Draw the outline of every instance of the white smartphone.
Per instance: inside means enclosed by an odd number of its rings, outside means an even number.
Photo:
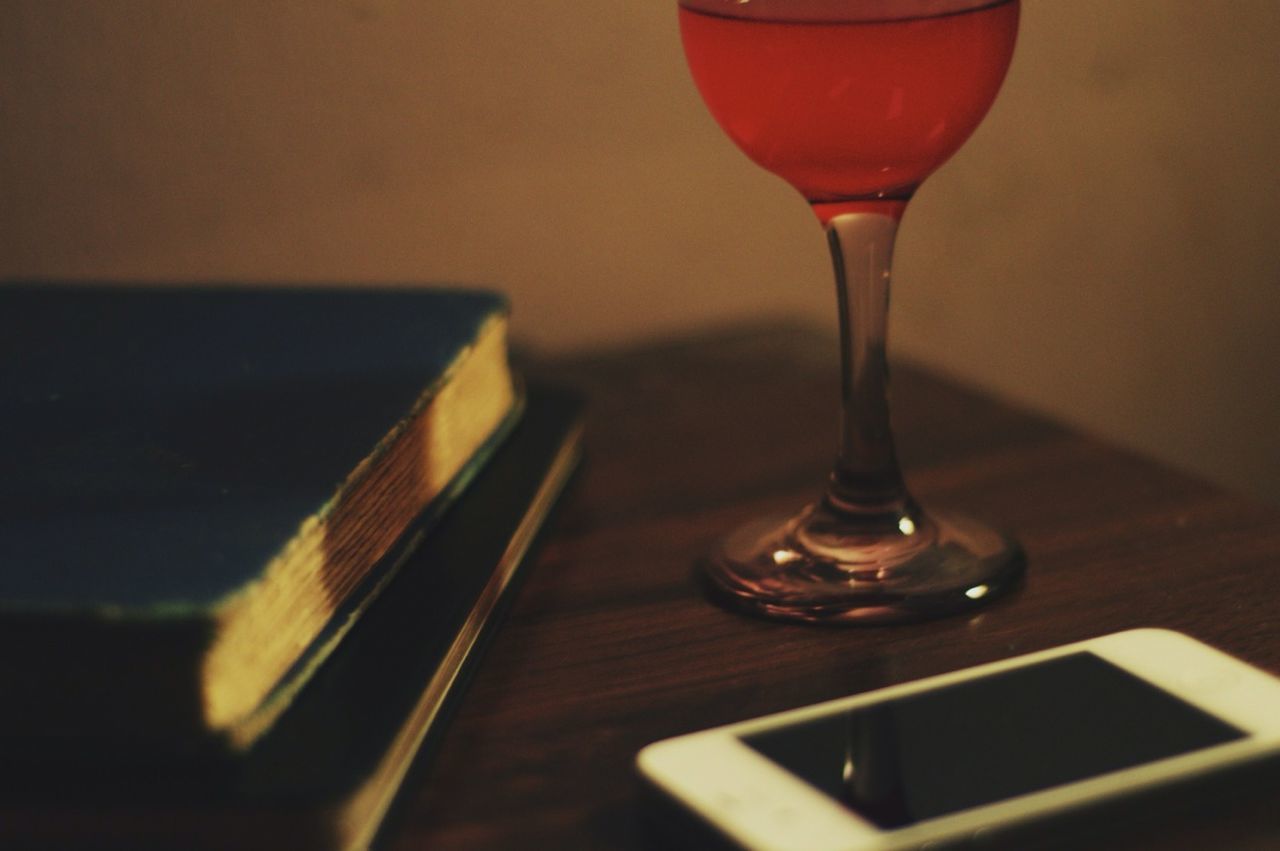
[[[1280,753],[1280,680],[1181,633],[1141,628],[655,743],[641,751],[636,761],[641,775],[659,791],[733,843],[753,851],[862,851],[934,847],[932,843],[961,839]]]

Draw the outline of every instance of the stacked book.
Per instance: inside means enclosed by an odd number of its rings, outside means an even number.
[[[576,463],[581,432],[575,401],[552,390],[523,387],[508,365],[505,302],[494,294],[456,290],[133,288],[12,283],[0,286],[0,726],[0,846],[364,848],[371,842],[422,744],[434,734],[509,594],[516,571]]]

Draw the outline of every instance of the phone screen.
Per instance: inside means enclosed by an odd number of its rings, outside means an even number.
[[[1089,652],[1082,652],[744,737],[743,742],[883,829],[889,829],[1242,738],[1245,733]]]

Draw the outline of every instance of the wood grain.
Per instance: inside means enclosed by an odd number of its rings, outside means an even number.
[[[1025,588],[975,615],[910,626],[838,628],[776,624],[724,611],[703,600],[693,567],[723,531],[763,511],[792,509],[816,495],[834,454],[837,377],[834,343],[799,327],[744,328],[695,340],[538,365],[535,370],[580,388],[590,399],[587,467],[549,534],[507,623],[497,636],[433,763],[420,772],[384,843],[392,849],[662,848],[646,831],[632,761],[638,748],[657,739],[1132,627],[1163,626],[1183,631],[1280,674],[1280,512],[1228,494],[1148,460],[904,365],[896,368],[893,386],[895,428],[908,481],[922,503],[957,508],[1015,531],[1028,552],[1030,568]],[[1186,807],[1175,817],[1125,823],[1123,814],[1092,845],[1186,847],[1263,847],[1280,836],[1273,786],[1259,803]]]

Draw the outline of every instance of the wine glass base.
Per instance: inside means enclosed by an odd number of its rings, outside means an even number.
[[[876,534],[840,534],[824,528],[821,540],[815,540],[813,517],[822,510],[812,508],[796,518],[776,518],[750,523],[730,535],[703,568],[712,595],[731,607],[772,619],[828,623],[887,623],[917,621],[975,610],[1017,586],[1026,570],[1022,548],[1007,535],[957,515],[921,513],[901,521],[898,529]]]

